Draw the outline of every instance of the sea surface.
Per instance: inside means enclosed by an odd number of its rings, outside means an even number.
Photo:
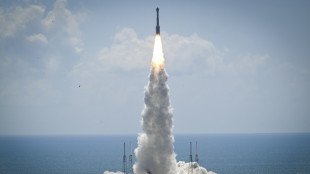
[[[310,174],[310,133],[305,134],[230,134],[198,135],[175,135],[175,141],[174,145],[178,161],[189,161],[189,142],[193,141],[193,160],[195,155],[195,142],[198,141],[198,146],[199,164],[204,167],[209,171],[213,171],[219,174]],[[4,174],[101,174],[106,170],[113,171],[122,171],[123,143],[126,142],[126,156],[129,157],[130,142],[134,148],[136,147],[137,135],[114,135],[108,136],[103,136],[0,136],[0,173]]]

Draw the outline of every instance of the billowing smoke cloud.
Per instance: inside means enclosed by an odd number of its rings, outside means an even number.
[[[155,68],[152,68],[149,79],[149,83],[145,90],[145,107],[142,113],[143,118],[142,123],[144,133],[140,134],[138,138],[138,146],[135,151],[137,162],[134,166],[134,174],[144,174],[148,172],[148,171],[153,174],[176,174],[176,163],[175,154],[173,150],[173,146],[174,138],[172,134],[172,108],[170,107],[170,103],[168,93],[168,87],[165,82],[166,82],[168,77],[164,69],[160,69],[157,73]]]
[[[144,174],[148,173],[157,174],[176,174],[176,156],[173,150],[173,146],[174,138],[172,132],[172,109],[170,105],[168,92],[169,90],[166,84],[168,77],[164,68],[164,58],[162,48],[161,39],[159,35],[156,35],[153,53],[151,72],[149,76],[149,82],[145,90],[145,106],[142,112],[142,123],[143,133],[138,136],[138,146],[135,151],[137,162],[134,166],[134,174]]]
[[[213,174],[213,172],[207,172],[206,168],[199,167],[198,163],[194,163],[176,162],[176,156],[173,145],[174,141],[174,137],[172,133],[173,124],[172,115],[172,109],[170,106],[170,102],[168,93],[169,89],[166,83],[168,76],[164,68],[164,59],[160,35],[156,35],[153,53],[152,66],[149,78],[149,82],[145,90],[145,106],[142,112],[142,123],[143,132],[138,137],[138,146],[135,150],[135,153],[137,161],[133,168],[135,174],[184,174],[189,172],[193,174]],[[103,174],[117,174],[121,172],[116,173],[106,172]]]

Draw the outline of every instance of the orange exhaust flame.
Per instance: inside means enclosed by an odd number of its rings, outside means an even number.
[[[152,62],[152,66],[157,72],[163,68],[164,66],[164,61],[165,61],[163,53],[161,38],[159,34],[156,34],[154,46],[153,53]]]

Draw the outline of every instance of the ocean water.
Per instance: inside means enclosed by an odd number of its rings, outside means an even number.
[[[310,174],[310,134],[224,134],[216,135],[175,135],[175,141],[174,145],[178,161],[189,161],[189,142],[193,141],[193,160],[195,153],[195,141],[198,141],[198,146],[199,164],[204,167],[219,174]],[[126,142],[126,154],[128,158],[129,147],[129,143],[132,142],[134,149],[137,145],[136,143],[137,135],[128,135],[124,136],[118,135],[116,136],[0,136],[0,174],[7,174],[80,174],[101,174],[107,170],[113,171],[122,170],[123,142]]]

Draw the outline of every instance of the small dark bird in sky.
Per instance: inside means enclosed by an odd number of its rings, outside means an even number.
[[[79,87],[80,89],[80,84]]]

